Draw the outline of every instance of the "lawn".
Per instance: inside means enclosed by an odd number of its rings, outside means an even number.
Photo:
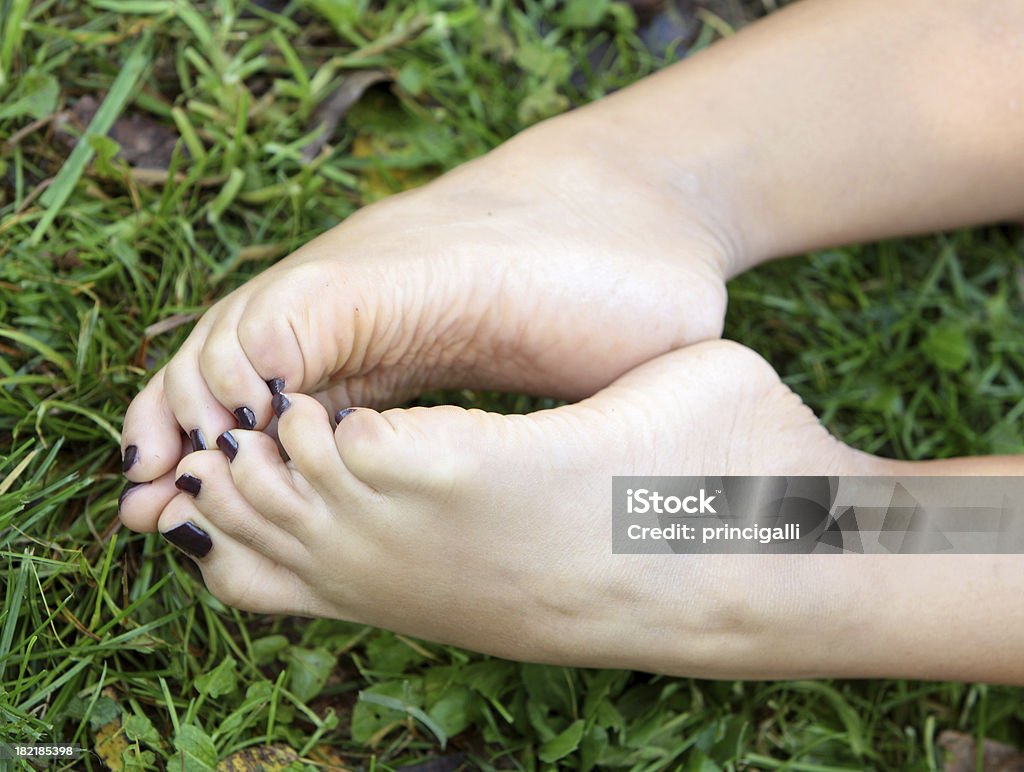
[[[194,318],[233,287],[364,204],[423,182],[494,146],[525,126],[626,85],[682,53],[730,33],[729,2],[710,13],[640,22],[627,5],[599,0],[377,0],[3,0],[0,16],[0,743],[73,742],[90,749],[79,768],[207,770],[230,758],[231,769],[337,768],[388,770],[425,762],[424,770],[481,769],[943,769],[943,732],[1024,746],[1024,692],[1002,686],[898,681],[720,682],[517,664],[342,622],[259,617],[228,609],[206,592],[194,566],[159,538],[118,530],[119,430],[125,408],[147,378],[182,342]],[[761,351],[839,437],[861,449],[900,458],[934,458],[965,454],[1024,453],[1024,242],[1017,227],[993,227],[802,256],[768,266],[732,282],[726,335]],[[539,403],[521,396],[461,392],[427,397],[504,411],[533,409]]]

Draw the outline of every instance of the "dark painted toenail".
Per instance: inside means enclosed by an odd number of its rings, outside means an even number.
[[[207,450],[207,446],[204,435],[200,429],[195,429],[188,433],[193,451]]]
[[[349,407],[338,411],[335,416],[335,420],[337,424],[341,423],[343,419],[356,410],[356,408]]]
[[[285,382],[283,378],[272,378],[266,381],[266,383],[273,396],[279,394],[284,390]]]
[[[138,462],[140,456],[138,448],[136,445],[130,445],[125,448],[123,457],[122,468],[122,472],[127,472],[134,464]]]
[[[162,533],[163,537],[180,549],[194,557],[201,558],[208,554],[212,548],[212,541],[207,533],[190,522],[186,522],[169,531]]]
[[[291,403],[289,399],[283,394],[277,393],[272,399],[271,405],[275,415],[279,417],[290,407]]]
[[[220,449],[227,457],[229,461],[233,461],[237,454],[239,446],[235,437],[229,432],[224,432],[216,440],[217,445]]]
[[[132,490],[143,485],[148,485],[150,482],[127,482],[119,497],[118,506],[119,511],[125,499]]]
[[[184,492],[188,493],[194,497],[200,493],[202,483],[200,479],[187,473],[180,476],[175,482],[175,487]]]
[[[254,429],[256,425],[256,418],[254,413],[250,408],[243,406],[234,410],[234,415],[236,416],[240,429],[250,430]]]

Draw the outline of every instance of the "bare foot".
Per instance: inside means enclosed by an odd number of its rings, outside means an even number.
[[[502,389],[568,398],[590,395],[638,364],[685,344],[719,337],[725,310],[724,272],[730,245],[707,221],[680,208],[678,193],[660,190],[639,172],[567,138],[557,124],[537,128],[426,186],[365,209],[232,293],[207,311],[181,349],[133,401],[126,416],[122,444],[126,477],[139,484],[123,496],[122,519],[135,530],[153,530],[161,508],[174,493],[172,472],[185,449],[211,447],[213,439],[230,428],[264,429],[272,419],[271,398],[277,389],[313,394],[331,411],[352,405],[386,407],[429,389],[452,386]]]
[[[646,363],[580,404],[526,415],[505,416],[451,407],[350,411],[336,426],[317,400],[293,393],[277,398],[279,438],[292,460],[283,462],[273,441],[261,432],[233,430],[219,442],[224,451],[189,453],[176,468],[182,491],[160,515],[159,531],[196,557],[210,591],[225,602],[248,610],[343,618],[516,659],[716,675],[781,672],[787,653],[768,651],[751,660],[751,643],[769,624],[798,626],[835,616],[831,593],[806,591],[828,573],[770,559],[786,556],[718,556],[612,555],[610,477],[619,474],[867,474],[886,463],[837,442],[759,356],[735,343],[716,341],[688,347]]]

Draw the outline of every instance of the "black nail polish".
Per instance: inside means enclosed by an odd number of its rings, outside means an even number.
[[[200,493],[202,483],[200,479],[188,473],[182,475],[175,481],[175,485],[178,489],[195,497]]]
[[[290,406],[291,402],[284,394],[278,393],[273,397],[271,402],[272,408],[276,416],[280,417]]]
[[[254,412],[248,407],[243,406],[234,410],[234,415],[236,416],[240,429],[251,430],[255,428],[256,424],[256,418]]]
[[[335,416],[335,420],[337,424],[341,423],[343,419],[356,410],[356,408],[349,407],[338,411]]]
[[[185,522],[172,530],[162,533],[163,537],[180,549],[193,557],[201,558],[208,554],[212,548],[212,542],[208,534],[190,522]]]
[[[149,484],[149,482],[128,482],[120,494],[118,502],[118,511],[119,511],[125,499],[131,491],[138,487]]]
[[[138,448],[136,445],[130,445],[125,448],[123,458],[122,467],[122,471],[126,472],[138,461],[140,456]]]
[[[216,442],[218,447],[227,457],[229,461],[233,461],[237,454],[239,446],[235,437],[229,432],[224,432],[217,438]]]
[[[199,429],[195,429],[188,433],[193,451],[199,451],[208,449],[203,432]]]
[[[284,390],[285,382],[283,378],[270,378],[266,383],[271,393],[274,395],[280,394]]]

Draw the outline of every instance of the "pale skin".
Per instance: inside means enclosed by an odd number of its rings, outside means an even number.
[[[1014,0],[806,0],[618,94],[538,126],[426,187],[366,208],[210,308],[178,353],[131,404],[122,435],[134,487],[122,498],[121,518],[130,529],[170,533],[189,523],[206,533],[213,548],[197,560],[209,589],[227,603],[255,611],[345,618],[511,658],[711,677],[906,677],[1024,683],[1024,556],[631,556],[610,554],[608,480],[614,474],[1024,474],[1024,458],[992,457],[912,463],[873,458],[833,439],[759,355],[720,338],[729,278],[767,259],[823,246],[1019,217],[1024,210],[1024,6]],[[384,409],[420,391],[443,386],[498,388],[564,397],[577,403],[522,417],[449,408]],[[236,451],[191,450],[182,436],[198,428],[208,444],[228,430]],[[276,412],[286,463],[265,430]],[[196,496],[174,487],[183,474],[202,481]],[[283,379],[285,396],[273,402],[268,379]],[[334,411],[359,405],[334,427]]]

